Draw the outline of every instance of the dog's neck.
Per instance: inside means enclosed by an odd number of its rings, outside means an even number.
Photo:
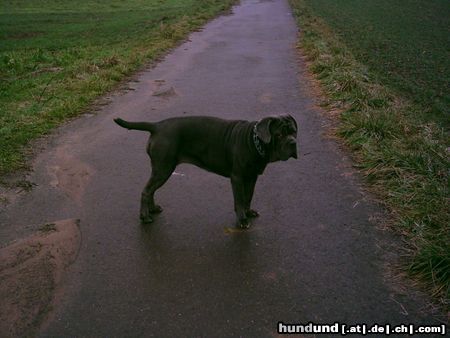
[[[257,122],[254,126],[253,131],[253,141],[256,149],[258,153],[261,157],[265,157],[265,151],[263,148],[262,143],[257,134],[257,124],[258,124]]]

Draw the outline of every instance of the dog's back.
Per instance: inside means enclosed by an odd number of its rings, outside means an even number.
[[[236,120],[226,120],[215,117],[207,116],[187,116],[185,117],[178,117],[170,118],[156,122],[131,122],[118,118],[114,119],[115,123],[124,128],[131,130],[139,130],[154,133],[158,131],[168,131],[168,129],[177,129],[178,131],[182,129],[193,130],[212,129],[213,132],[219,129],[221,130],[228,127],[240,122],[246,122],[248,121]]]

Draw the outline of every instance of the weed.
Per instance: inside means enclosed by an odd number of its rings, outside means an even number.
[[[39,228],[39,231],[45,233],[53,232],[57,230],[56,228],[56,224],[52,223],[47,223],[45,224]]]

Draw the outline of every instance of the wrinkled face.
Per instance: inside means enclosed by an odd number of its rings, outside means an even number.
[[[279,117],[279,119],[272,122],[271,130],[272,138],[273,150],[271,156],[273,156],[273,160],[280,160],[284,161],[289,159],[290,157],[297,158],[297,125],[294,119],[289,115],[284,115]]]
[[[290,157],[297,158],[297,124],[294,118],[290,115],[280,115],[278,116],[273,116],[265,118],[258,122],[257,127],[257,135],[266,145],[266,149],[268,150],[269,160],[271,162],[282,160],[283,161],[288,160]]]

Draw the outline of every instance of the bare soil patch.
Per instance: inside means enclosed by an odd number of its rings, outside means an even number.
[[[78,220],[69,219],[60,221],[44,224],[38,232],[22,240],[0,249],[0,299],[2,299],[0,307],[0,336],[6,337],[33,336],[50,312],[55,298],[55,293],[60,289],[64,274],[68,266],[76,260],[81,241],[81,235]]]

